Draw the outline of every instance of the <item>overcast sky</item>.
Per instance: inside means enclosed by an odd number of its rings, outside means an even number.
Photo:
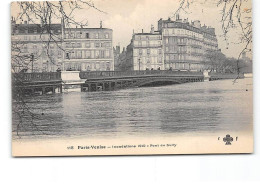
[[[140,32],[143,28],[145,32],[149,32],[152,24],[154,25],[155,29],[157,29],[157,23],[160,18],[166,19],[171,16],[177,9],[179,5],[179,0],[92,0],[97,8],[107,13],[100,12],[94,9],[83,10],[77,11],[75,17],[79,20],[87,19],[89,27],[99,27],[101,21],[103,21],[103,27],[114,29],[113,30],[114,41],[113,39],[114,46],[120,44],[121,47],[126,47],[130,42],[134,28],[135,32]],[[237,38],[239,37],[238,33],[234,32],[230,33],[229,43],[230,43],[227,50],[227,44],[223,41],[220,21],[221,17],[220,13],[220,9],[215,6],[215,0],[208,0],[208,3],[204,4],[198,3],[191,6],[189,14],[184,13],[180,13],[181,19],[188,18],[190,22],[192,20],[200,20],[202,24],[206,24],[208,26],[215,27],[219,45],[219,46],[223,53],[230,57],[237,57],[242,49],[242,45],[235,44],[231,44],[231,42],[237,42]]]

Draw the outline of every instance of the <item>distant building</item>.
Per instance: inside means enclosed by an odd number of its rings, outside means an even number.
[[[205,26],[201,26],[200,21],[196,21],[189,23],[187,19],[181,20],[177,14],[175,22],[171,19],[165,20],[160,19],[158,22],[158,31],[154,31],[153,26],[150,33],[137,33],[133,34],[131,42],[127,47],[127,56],[124,62],[127,70],[142,70],[150,69],[158,70],[156,69],[167,70],[198,70],[211,69],[211,64],[207,55],[213,52],[219,52],[217,39],[215,33],[215,29]]]
[[[16,68],[18,71],[25,68],[29,72],[53,72],[58,69],[65,70],[92,71],[105,71],[114,70],[114,61],[112,45],[113,35],[112,29],[102,28],[102,23],[100,28],[66,28],[61,24],[53,24],[46,26],[39,24],[28,24],[25,20],[24,24],[16,24],[15,20],[12,17],[12,46],[16,45],[19,50],[13,51],[12,55],[20,54],[29,56],[33,55],[33,62],[29,57],[24,66],[18,63],[12,63],[13,68]]]
[[[122,53],[120,47],[121,46],[115,46],[117,47],[113,49],[114,51],[114,58],[115,68],[114,66],[115,71],[126,71],[128,67],[125,62],[126,60],[126,55],[127,53],[125,47],[123,47]]]
[[[46,72],[55,71],[62,66],[62,62],[61,33],[62,29],[60,24],[52,24],[47,26],[43,26],[40,24],[30,24],[26,21],[22,24],[17,24],[13,18],[12,21],[12,34],[11,38],[12,44],[12,56],[17,56],[21,57],[26,54],[31,57],[27,59],[25,58],[21,58],[21,63],[18,58],[16,63],[12,63],[13,70],[18,73],[20,70],[25,69],[29,72]],[[52,33],[54,39],[50,39],[50,32]]]
[[[120,56],[120,46],[116,46],[115,49],[113,46],[114,60],[114,67],[115,71],[119,70],[120,62],[119,58]]]
[[[131,43],[127,46],[127,50],[126,57],[124,65],[126,70],[164,70],[164,61],[162,40],[162,36],[159,31],[154,31],[153,25],[149,33],[144,33],[142,30],[142,33],[134,33],[132,37]]]
[[[112,44],[112,40],[113,33],[112,29],[110,29],[99,27],[101,28],[72,28],[66,29],[65,27],[64,41],[65,57],[64,55],[63,69],[66,70],[93,71],[105,71],[114,70],[114,62]]]
[[[209,67],[207,62],[208,60],[206,56],[208,52],[212,52],[218,51],[218,44],[214,28],[210,28],[206,26],[201,26],[200,21],[196,21],[189,23],[187,18],[183,20],[179,18],[178,14],[175,21],[171,20],[172,19],[164,20],[160,19],[158,22],[158,29],[162,35],[163,43],[165,69],[177,69],[196,70],[200,70]]]

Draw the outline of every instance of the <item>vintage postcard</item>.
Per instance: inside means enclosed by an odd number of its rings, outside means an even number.
[[[251,0],[81,0],[68,1],[20,1],[11,3],[11,62],[12,84],[12,155],[16,157],[27,156],[131,155],[184,154],[208,154],[253,153],[253,96],[252,57],[252,9]]]

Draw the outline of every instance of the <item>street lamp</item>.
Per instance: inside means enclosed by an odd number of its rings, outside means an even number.
[[[140,61],[141,59],[139,57],[138,61],[139,59],[139,73],[140,71]]]

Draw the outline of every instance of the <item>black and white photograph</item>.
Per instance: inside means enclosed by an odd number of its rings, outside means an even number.
[[[12,156],[17,157],[40,156],[84,156],[107,155],[156,155],[189,154],[237,154],[254,152],[253,116],[253,56],[252,7],[251,0],[97,0],[83,0],[69,1],[19,1],[10,3],[11,13],[11,59],[12,149]]]

